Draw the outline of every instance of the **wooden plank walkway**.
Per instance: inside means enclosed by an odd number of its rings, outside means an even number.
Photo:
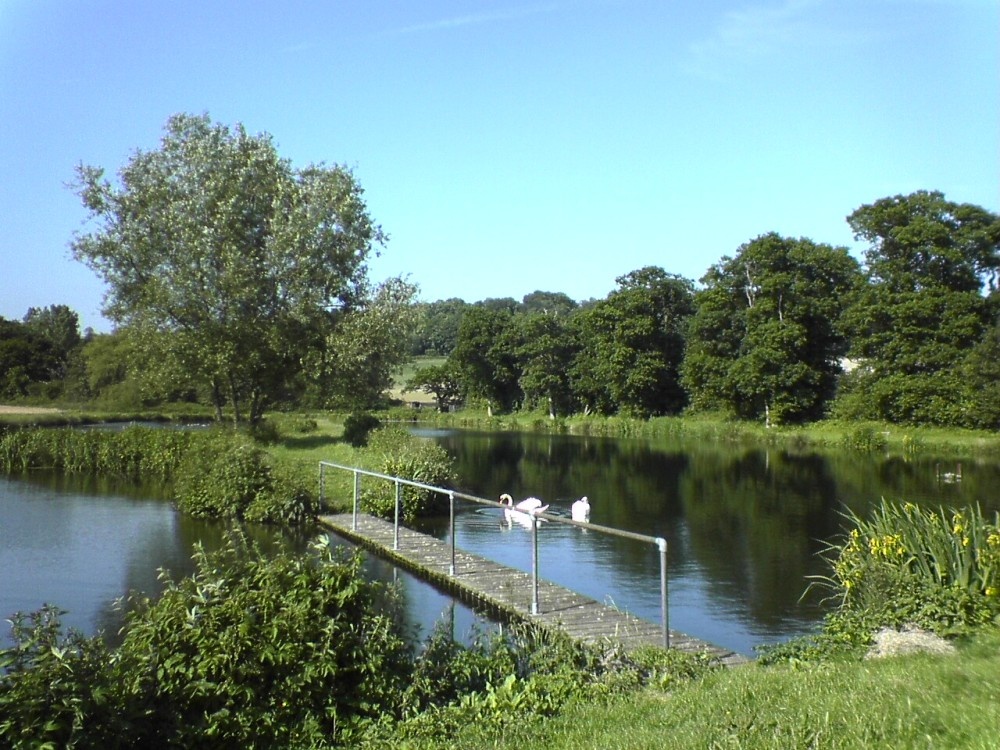
[[[455,553],[455,576],[450,575],[451,559],[451,544],[401,526],[399,530],[399,550],[393,550],[394,530],[392,522],[359,513],[357,530],[352,530],[352,514],[321,515],[320,523],[340,535],[413,572],[471,604],[547,628],[562,630],[575,639],[587,643],[599,643],[610,639],[621,643],[626,649],[644,645],[663,646],[662,626],[606,605],[542,579],[538,581],[539,613],[532,616],[532,575],[458,549]],[[749,661],[745,656],[676,631],[670,630],[670,647],[690,653],[707,653],[725,665],[732,666]]]

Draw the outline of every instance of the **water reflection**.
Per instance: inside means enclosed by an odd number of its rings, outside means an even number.
[[[48,602],[66,611],[62,624],[86,634],[101,632],[110,643],[116,643],[125,615],[113,602],[131,591],[155,597],[162,591],[161,568],[176,580],[194,572],[193,551],[200,544],[208,553],[223,546],[227,525],[180,515],[168,502],[147,497],[158,492],[152,487],[142,488],[84,477],[35,473],[15,478],[0,476],[0,568],[5,576],[0,589],[0,618],[8,618],[15,612],[33,612]],[[404,628],[415,646],[423,641],[442,619],[459,641],[467,642],[489,625],[470,609],[432,587],[378,559],[366,555],[363,568],[370,579],[394,585]],[[266,552],[285,550],[305,552],[311,534],[279,532],[270,527],[246,526],[240,530]],[[335,544],[350,547],[337,536],[330,537]],[[0,642],[10,635],[4,627]]]
[[[584,494],[590,498],[594,523],[665,538],[668,542],[671,626],[744,653],[752,653],[753,645],[781,640],[812,630],[825,612],[820,590],[806,591],[810,577],[828,573],[819,553],[843,531],[845,510],[863,514],[883,496],[931,506],[980,502],[985,511],[997,509],[1000,499],[983,495],[979,488],[997,485],[1000,469],[996,463],[963,461],[963,480],[949,484],[939,481],[941,459],[930,457],[910,459],[851,453],[818,453],[717,444],[668,443],[580,436],[421,430],[455,457],[462,490],[490,499],[508,491],[516,500],[533,494],[568,516],[570,504]],[[649,619],[659,621],[659,566],[655,547],[551,523],[540,531],[540,575],[600,601],[609,601]],[[516,527],[504,532],[486,509],[463,509],[456,518],[457,546],[526,571],[531,571],[530,532]],[[448,537],[447,519],[437,519],[425,527],[443,539]]]

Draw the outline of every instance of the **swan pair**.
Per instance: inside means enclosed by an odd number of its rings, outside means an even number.
[[[508,525],[515,521],[520,525],[530,528],[534,520],[535,514],[545,512],[549,506],[537,498],[531,497],[514,504],[512,496],[506,493],[500,495],[499,503],[504,506],[504,517]]]
[[[549,504],[544,504],[538,498],[530,497],[515,504],[509,494],[505,493],[500,496],[500,502],[504,507],[504,516],[509,525],[511,521],[516,521],[520,524],[530,528],[532,519],[535,514],[544,512],[549,508]],[[574,522],[589,522],[591,507],[587,496],[583,496],[571,505],[571,517]]]

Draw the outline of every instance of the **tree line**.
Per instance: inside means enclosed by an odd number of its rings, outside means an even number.
[[[987,428],[1000,428],[1000,217],[976,205],[954,203],[930,190],[889,197],[859,208],[846,218],[856,237],[868,244],[860,263],[845,248],[769,233],[749,241],[711,266],[698,283],[652,265],[621,276],[605,299],[576,302],[563,293],[537,291],[521,299],[416,301],[417,289],[400,277],[372,284],[366,261],[385,244],[385,234],[369,215],[360,186],[347,168],[320,164],[297,169],[279,155],[271,137],[184,114],[169,118],[159,149],[134,152],[112,183],[98,167],[79,165],[74,188],[90,214],[90,225],[71,241],[72,252],[107,282],[104,312],[116,325],[114,334],[79,334],[75,313],[62,305],[30,310],[22,322],[0,320],[0,398],[23,395],[149,403],[173,400],[208,402],[220,420],[226,407],[237,421],[258,422],[266,409],[287,406],[360,410],[378,407],[398,368],[415,354],[437,354],[444,362],[420,369],[409,385],[436,395],[442,408],[465,402],[496,411],[544,409],[553,417],[582,413],[647,417],[705,410],[772,424],[807,422],[825,417]]]
[[[552,416],[576,413],[624,414],[645,417],[706,410],[773,424],[808,422],[826,417],[1000,429],[1000,217],[978,206],[949,202],[939,191],[884,198],[855,210],[847,219],[857,238],[869,243],[860,263],[846,249],[770,233],[743,244],[733,257],[725,256],[703,275],[700,284],[651,266],[617,278],[617,288],[604,299],[577,304],[560,294],[537,292],[522,300],[490,300],[470,305],[454,299],[425,305],[414,351],[449,352],[445,363],[419,371],[410,384],[438,395],[443,405],[470,398],[498,410],[546,408]]]

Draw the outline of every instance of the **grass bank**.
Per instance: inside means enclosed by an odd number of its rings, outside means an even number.
[[[749,666],[711,673],[697,681],[683,683],[667,693],[648,689],[596,702],[572,702],[554,718],[526,725],[513,716],[498,738],[471,725],[447,742],[404,745],[400,747],[531,748],[538,750],[574,750],[581,747],[618,749],[668,747],[680,750],[714,748],[982,748],[995,748],[1000,724],[1000,631],[993,629],[964,644],[954,656],[911,655],[880,660],[827,662],[802,668]]]
[[[942,456],[1000,455],[1000,433],[952,428],[917,427],[882,423],[823,421],[801,426],[782,426],[766,428],[763,424],[730,420],[718,415],[700,415],[673,417],[658,417],[647,420],[626,417],[576,416],[553,419],[542,413],[532,412],[490,416],[484,411],[468,410],[452,413],[441,413],[424,409],[397,408],[385,413],[388,419],[425,422],[442,426],[495,431],[523,431],[654,439],[690,439],[784,447],[792,449],[846,449],[864,452],[885,452],[903,455],[926,453]]]

